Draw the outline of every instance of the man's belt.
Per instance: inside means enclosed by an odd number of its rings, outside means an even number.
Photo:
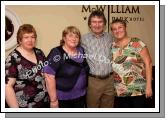
[[[111,73],[106,75],[100,76],[102,75],[97,75],[89,74],[89,76],[100,79],[106,79],[112,75],[113,73],[112,71]]]

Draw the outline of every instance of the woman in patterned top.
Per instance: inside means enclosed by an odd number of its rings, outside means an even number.
[[[45,107],[49,107],[48,100],[48,94],[45,88],[45,83],[44,78],[42,74],[42,69],[45,64],[45,58],[46,60],[44,53],[39,49],[35,48],[35,46],[37,35],[35,30],[33,26],[29,24],[23,24],[23,25],[19,27],[19,29],[17,33],[17,38],[18,46],[10,53],[6,59],[5,64],[5,73],[6,71],[5,80],[6,83],[5,88],[5,97],[8,107],[15,108],[34,108]]]
[[[113,42],[112,49],[112,55],[113,53],[112,60],[113,61],[112,65],[114,73],[114,84],[116,92],[118,107],[127,108],[131,107],[132,108],[140,108],[145,107],[145,98],[148,98],[152,96],[152,61],[147,48],[145,44],[138,38],[131,38],[127,36],[126,26],[126,22],[122,20],[118,19],[115,19],[111,24],[111,31],[115,39],[115,42]]]

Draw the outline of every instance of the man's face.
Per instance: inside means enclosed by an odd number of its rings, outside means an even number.
[[[95,16],[91,18],[90,26],[89,26],[92,32],[96,34],[97,35],[99,35],[103,32],[104,28],[105,24],[104,26],[104,21],[102,17]]]

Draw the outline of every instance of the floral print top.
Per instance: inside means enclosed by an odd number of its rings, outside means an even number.
[[[16,98],[18,102],[20,108],[33,108],[46,107],[48,100],[48,96],[47,92],[45,88],[44,79],[43,75],[41,73],[43,67],[45,63],[45,56],[41,50],[36,48],[34,48],[34,50],[37,60],[37,64],[34,63],[28,60],[22,56],[20,52],[15,49],[14,51],[10,53],[5,62],[5,81],[7,85],[9,79],[7,78],[16,78],[16,82],[14,86],[14,90],[16,95]]]
[[[131,39],[127,45],[123,48],[118,48],[120,47],[116,46],[115,42],[113,42],[112,49],[113,58],[112,59],[113,61],[112,65],[114,73],[114,85],[116,92],[117,96],[120,97],[133,96],[137,96],[145,94],[146,83],[145,66],[143,61],[140,55],[140,51],[146,46],[140,39],[136,38],[131,38]]]

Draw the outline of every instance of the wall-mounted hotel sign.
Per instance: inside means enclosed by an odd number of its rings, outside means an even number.
[[[92,11],[97,10],[103,11],[106,17],[109,22],[108,23],[108,27],[110,22],[111,23],[114,19],[119,19],[117,18],[125,20],[128,22],[140,22],[144,21],[144,18],[141,13],[141,9],[139,5],[93,5],[95,6],[87,5],[82,5],[81,12],[84,13],[89,13],[89,15]],[[84,14],[83,17],[84,20],[87,20],[88,18],[88,14]]]
[[[108,11],[106,17],[108,17],[112,20],[119,18],[119,19],[123,19],[127,21],[134,21],[132,22],[139,21],[144,21],[144,19],[145,18],[141,17],[140,12],[140,6],[134,5],[136,6],[130,5],[107,5],[109,6],[105,5],[98,5],[94,6],[86,5],[82,5],[82,10],[80,10],[84,13],[90,13],[95,10],[99,10],[104,12],[107,11]],[[136,14],[134,15],[138,14],[139,16],[136,17],[124,16],[124,14]],[[82,17],[85,19],[83,20],[86,20],[87,16]],[[116,17],[118,16],[119,13],[122,16]],[[117,16],[113,15],[116,14]]]

